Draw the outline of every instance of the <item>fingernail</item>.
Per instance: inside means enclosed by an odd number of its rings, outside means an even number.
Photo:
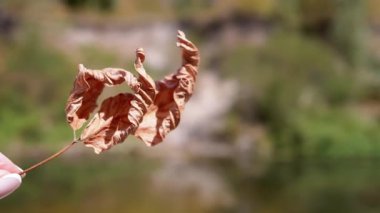
[[[18,171],[22,172],[25,171],[16,165],[15,166],[20,170]],[[26,173],[23,173],[21,176],[23,179],[26,175]]]
[[[17,174],[9,174],[0,178],[0,199],[1,199],[7,196],[14,191],[21,185],[22,181],[21,176]]]

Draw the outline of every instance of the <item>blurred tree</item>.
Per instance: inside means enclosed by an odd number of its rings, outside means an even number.
[[[253,14],[262,18],[267,18],[273,15],[274,9],[276,4],[276,0],[238,0],[240,1],[236,1],[237,7],[238,10],[244,13],[248,13]]]
[[[366,50],[366,33],[367,27],[366,18],[365,1],[349,0],[335,0],[335,13],[333,17],[333,24],[332,28],[331,37],[333,43],[340,52],[346,59],[348,63],[356,67],[365,64]]]
[[[64,117],[63,107],[65,103],[67,94],[71,86],[70,82],[72,77],[70,73],[74,65],[63,55],[55,50],[51,47],[47,48],[38,34],[29,33],[25,38],[17,40],[13,45],[5,49],[5,71],[0,73],[0,84],[4,86],[4,89],[0,90],[0,103],[4,103],[0,110],[0,129],[6,130],[0,134],[5,141],[17,138],[26,142],[43,142],[53,138],[55,139],[64,140],[68,135],[58,127],[65,125],[62,121]]]
[[[98,7],[101,9],[106,11],[111,10],[114,8],[114,0],[98,0]]]
[[[70,8],[73,9],[78,9],[83,8],[86,4],[87,0],[63,0],[64,4]]]
[[[281,3],[276,5],[278,6],[275,9],[275,15],[277,18],[280,26],[286,30],[298,30],[300,26],[300,22],[301,18],[299,12],[299,0],[288,0],[286,1],[281,1]]]
[[[306,32],[317,34],[321,36],[327,36],[328,32],[331,27],[331,23],[335,12],[334,1],[328,0],[305,0],[300,2],[300,14],[302,25],[302,29]]]
[[[0,37],[4,38],[8,40],[11,39],[13,33],[16,27],[16,18],[0,8]]]
[[[367,18],[366,1],[348,0],[290,0],[277,5],[277,8],[280,19],[284,22],[283,26],[285,26],[287,30],[291,29],[297,32],[303,32],[319,38],[321,38],[332,44],[346,60],[349,64],[356,67],[365,64],[366,56],[366,44],[367,26],[366,22]]]
[[[242,90],[240,94],[243,98],[238,100],[236,108],[242,122],[255,123],[261,123],[268,127],[279,156],[295,157],[303,155],[305,151],[303,147],[309,142],[304,129],[299,128],[297,118],[312,111],[325,108],[329,110],[338,107],[342,107],[355,98],[356,84],[353,73],[342,58],[325,42],[317,38],[311,38],[305,34],[283,32],[273,35],[268,41],[267,45],[260,48],[238,47],[231,51],[227,51],[221,67],[227,75],[231,74],[240,81]],[[331,143],[340,143],[341,139],[331,135]],[[318,117],[308,117],[307,122],[314,123]],[[337,134],[341,134],[341,129],[337,129]]]
[[[71,9],[77,10],[80,9],[89,8],[93,7],[103,11],[108,11],[113,9],[115,4],[114,0],[63,0],[63,3],[68,7]]]

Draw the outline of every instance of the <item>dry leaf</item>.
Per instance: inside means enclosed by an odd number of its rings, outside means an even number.
[[[120,84],[125,82],[133,88],[137,89],[139,85],[136,78],[131,73],[127,71],[122,69],[112,68],[106,68],[102,70],[92,70],[85,68],[81,63],[79,66],[79,72],[74,83],[74,87],[69,96],[66,107],[66,117],[68,122],[74,130],[81,128],[83,124],[89,117],[91,113],[97,107],[96,103],[97,99],[103,90],[105,86],[111,86]]]
[[[130,72],[120,69],[108,68],[101,70],[90,70],[81,66],[66,107],[67,119],[72,128],[76,130],[82,126],[96,106],[96,101],[105,86],[112,86],[126,82],[133,90],[135,94],[127,93],[123,93],[107,99],[102,103],[100,109],[94,116],[84,130],[80,138],[88,147],[93,147],[96,153],[99,153],[110,148],[114,145],[123,142],[128,135],[132,134],[144,141],[149,146],[154,145],[161,142],[169,132],[177,127],[185,104],[192,95],[198,71],[199,57],[198,49],[186,38],[184,33],[179,31],[177,36],[178,40],[177,44],[182,50],[182,66],[178,69],[176,73],[166,76],[163,80],[155,82],[145,71],[143,64],[145,57],[143,49],[137,49],[136,54],[135,68],[139,75],[136,79]]]
[[[181,114],[184,108],[185,103],[188,101],[192,94],[198,71],[199,55],[198,49],[189,41],[185,37],[183,33],[179,31],[177,44],[182,50],[182,66],[178,69],[176,73],[166,76],[163,80],[156,82],[156,95],[152,97],[153,103],[150,103],[150,100],[144,101],[145,105],[143,119],[135,133],[135,135],[149,145],[154,145],[161,142],[169,132],[178,126]]]

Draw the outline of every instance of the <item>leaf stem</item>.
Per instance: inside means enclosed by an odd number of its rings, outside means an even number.
[[[59,156],[65,152],[74,145],[81,141],[75,140],[69,144],[67,145],[57,152],[49,157],[33,165],[19,173],[20,177],[21,176],[32,170],[33,170],[38,167],[50,161]]]

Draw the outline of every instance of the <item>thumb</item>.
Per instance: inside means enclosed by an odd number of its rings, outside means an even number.
[[[21,184],[22,183],[22,179],[20,175],[13,173],[5,175],[1,177],[0,178],[0,199],[1,199],[7,196],[17,189]]]

